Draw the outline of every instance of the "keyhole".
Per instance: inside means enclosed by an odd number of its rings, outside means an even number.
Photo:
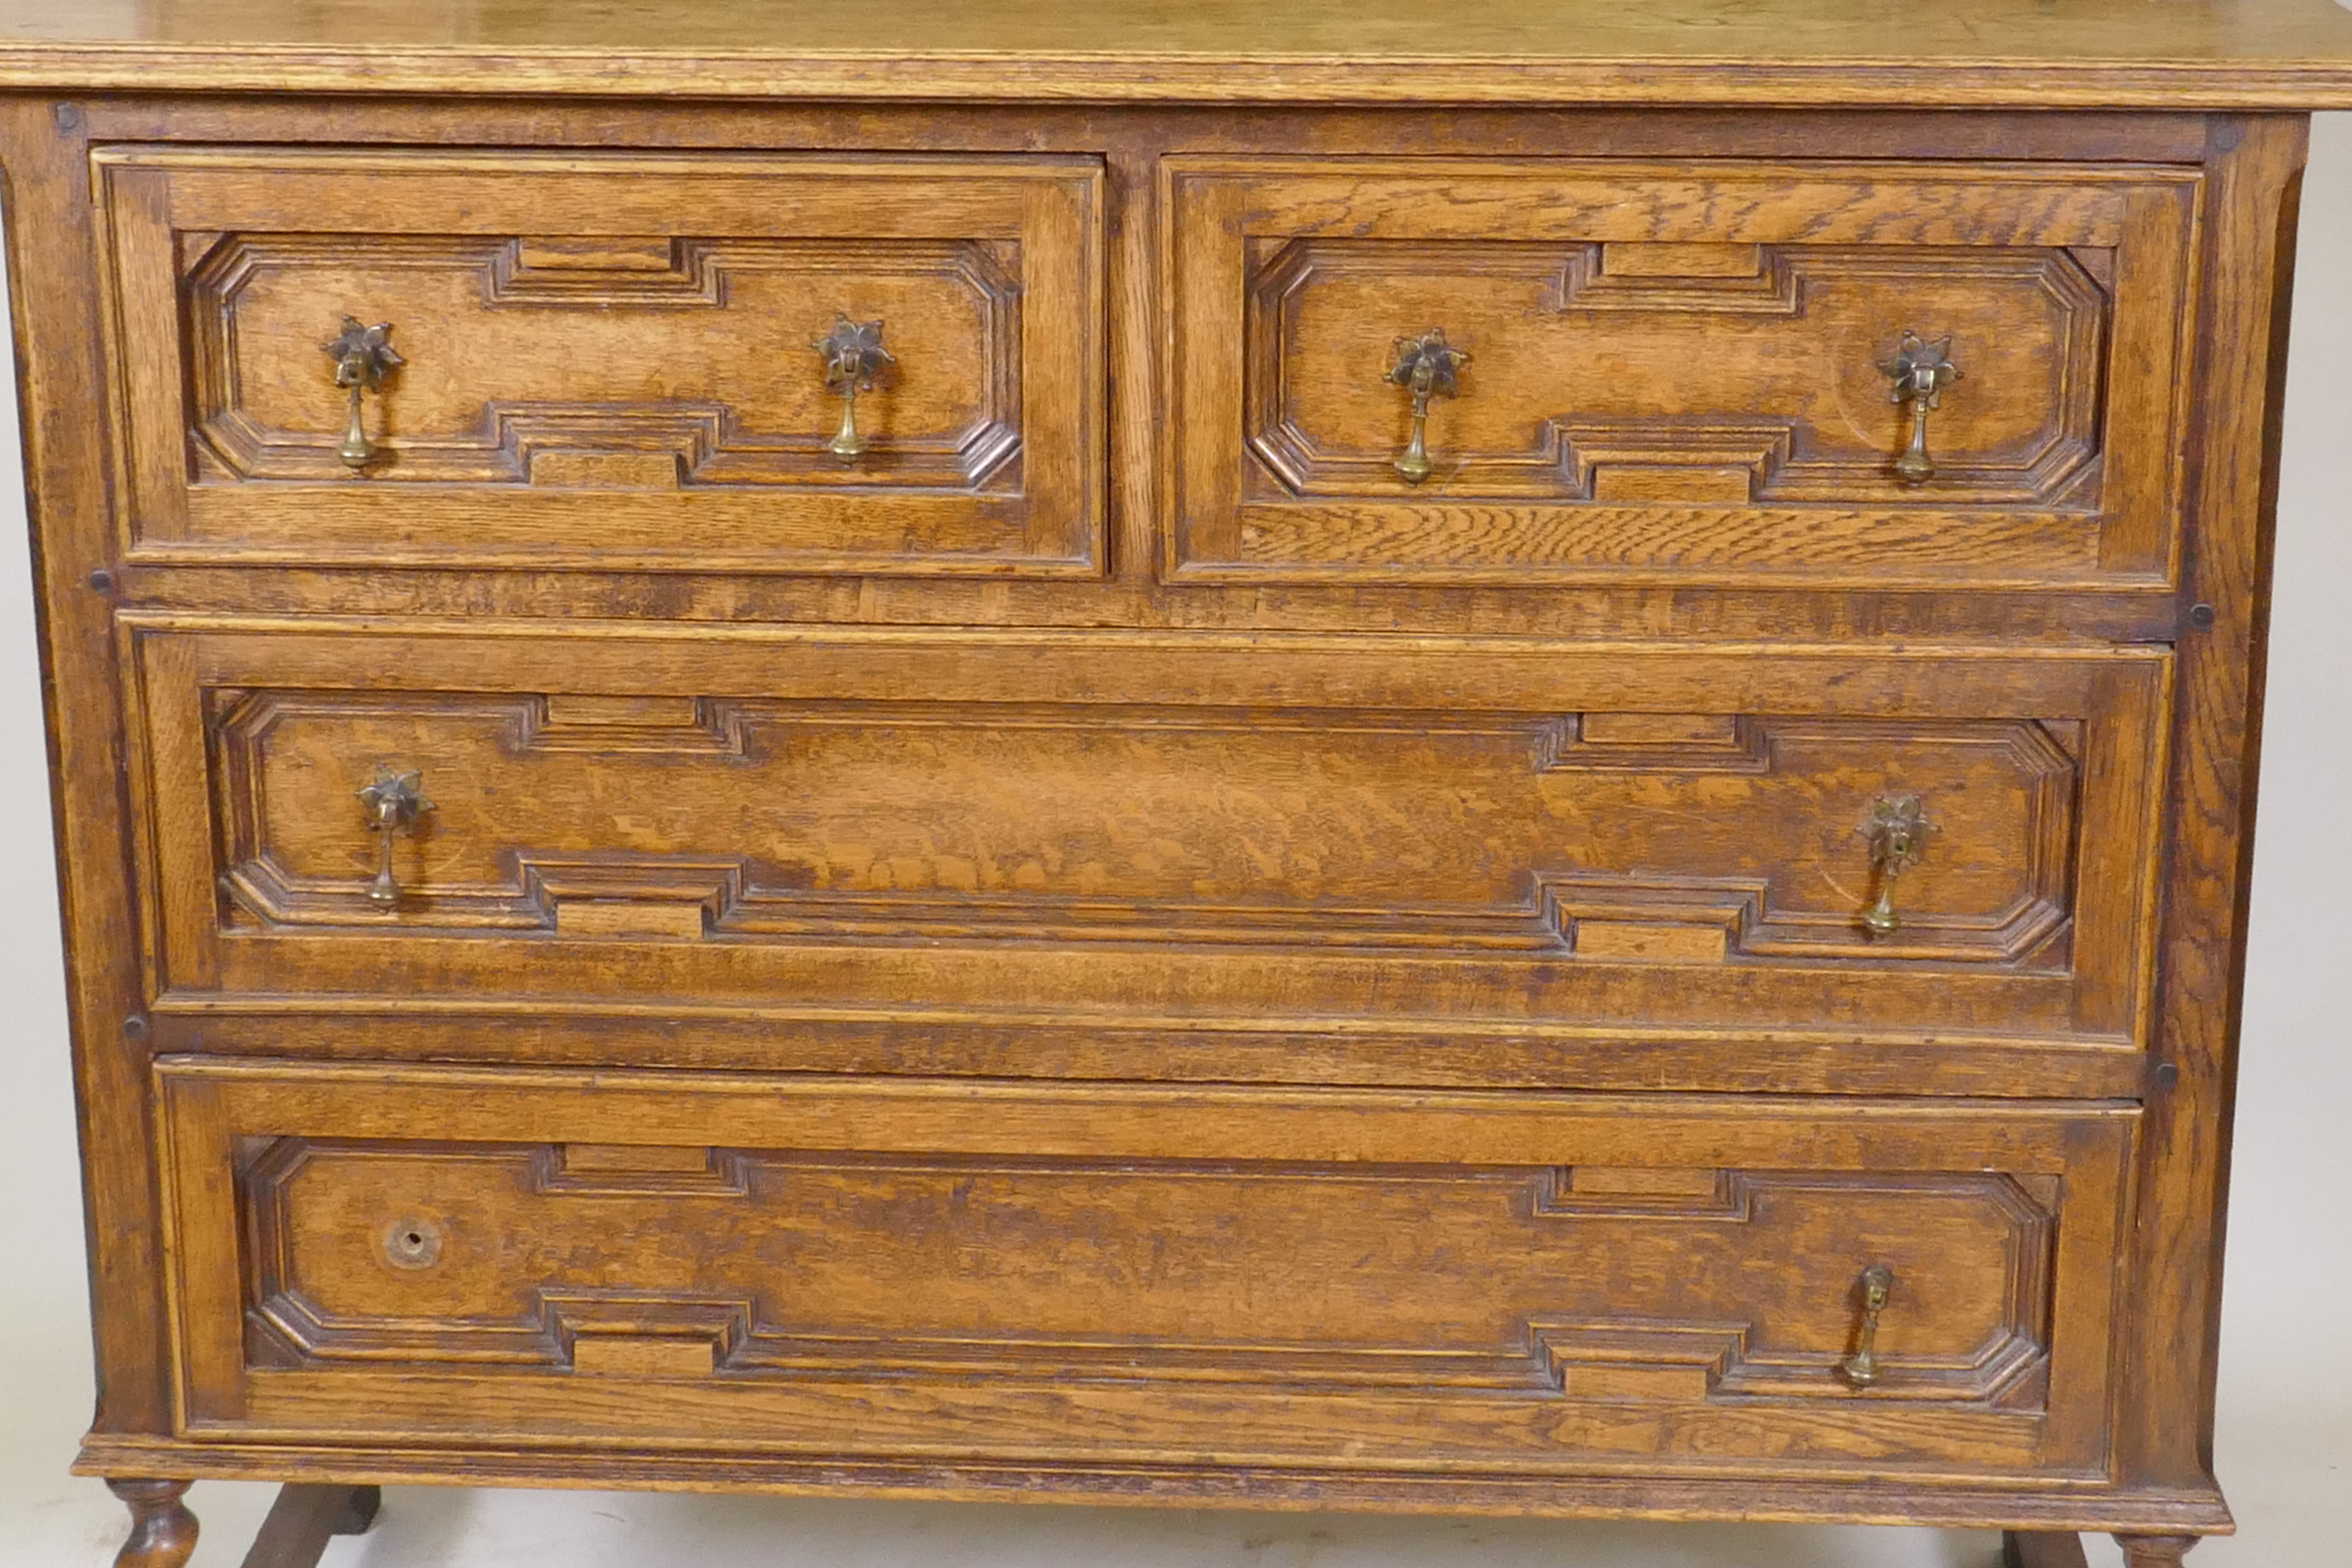
[[[444,1233],[438,1224],[424,1219],[405,1219],[393,1223],[383,1235],[383,1247],[387,1260],[396,1267],[413,1269],[428,1268],[437,1261],[444,1243]]]

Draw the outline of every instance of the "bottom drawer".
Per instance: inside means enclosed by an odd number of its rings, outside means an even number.
[[[474,1439],[1065,1464],[1139,1463],[1529,1475],[1633,1471],[2017,1477],[2102,1473],[2116,1256],[2137,1111],[2102,1105],[1087,1086],[269,1063],[205,1058],[161,1063],[184,1427],[188,1436],[446,1446]],[[1875,1379],[1856,1377],[1869,1269],[1892,1276],[1874,1335]]]

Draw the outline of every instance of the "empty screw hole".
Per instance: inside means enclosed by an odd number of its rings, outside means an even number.
[[[386,1258],[394,1266],[405,1268],[424,1268],[436,1263],[445,1239],[438,1226],[425,1221],[399,1221],[387,1227],[383,1234],[382,1246]]]

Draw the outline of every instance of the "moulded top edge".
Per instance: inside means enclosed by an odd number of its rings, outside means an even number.
[[[2254,60],[2078,59],[2074,61],[1836,59],[1485,58],[1468,56],[1350,56],[812,52],[788,55],[351,48],[34,44],[0,34],[0,89],[51,93],[194,93],[495,97],[649,97],[778,101],[832,100],[918,103],[1428,105],[1541,107],[2018,109],[2292,112],[2352,108],[2352,39],[2342,56]]]

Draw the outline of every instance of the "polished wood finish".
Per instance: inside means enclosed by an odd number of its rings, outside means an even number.
[[[167,1013],[244,996],[499,996],[528,966],[530,991],[698,1007],[1085,1009],[1104,1019],[1160,1009],[1297,1028],[1375,1016],[1801,1030],[1834,1022],[1885,1034],[2136,1049],[2167,658],[2152,650],[1984,659],[1784,649],[1769,661],[1738,653],[1428,643],[1409,654],[1337,640],[814,634],[556,639],[525,627],[491,643],[478,624],[439,637],[125,619],[143,724],[134,790],[153,868],[155,1005]],[[1876,884],[1865,824],[1873,801],[1907,793],[1929,803],[1937,845],[1903,883],[1904,928],[1880,937],[1857,921]],[[417,771],[437,808],[394,848],[400,904],[369,901],[373,844],[351,796],[381,766]],[[2078,846],[2105,873],[2081,886],[2066,868]],[[1548,715],[1538,704],[1570,690],[1588,710]],[[504,692],[464,689],[492,668]]]
[[[1047,1450],[1116,1464],[1213,1453],[1222,1464],[1412,1466],[1508,1476],[1574,1472],[1638,1447],[1681,1474],[1760,1461],[1821,1477],[1933,1468],[1988,1476],[2089,1462],[2105,1422],[2109,1269],[2135,1115],[2123,1109],[1405,1093],[984,1086],[942,1079],[779,1079],[329,1068],[206,1058],[161,1065],[177,1205],[171,1220],[190,1431],[426,1443],[495,1418],[566,1439],[658,1442],[719,1428],[751,1452],[824,1444],[846,1455]],[[1862,1391],[1839,1372],[1859,1328],[1855,1279],[1876,1264],[1901,1282],[1881,1333],[1882,1379]]]
[[[365,1534],[373,1525],[383,1503],[379,1488],[295,1483],[282,1487],[244,1561],[243,1568],[314,1568],[334,1536]]]
[[[2095,1528],[2152,1565],[2231,1523],[2206,1458],[2283,322],[2305,108],[2352,100],[2352,17],[2298,0],[1995,13],[1815,0],[1653,8],[1475,4],[1444,26],[1370,6],[603,7],[555,35],[536,5],[160,5],[74,43],[54,0],[0,0],[0,117],[86,1163],[101,1404],[80,1458],[133,1508],[135,1568],[177,1568],[194,1538],[181,1477],[289,1481],[255,1561],[307,1563],[383,1482],[559,1483],[1584,1516],[1871,1521],[2005,1528],[2012,1568],[2072,1568]],[[1428,415],[1432,472],[1408,483],[1395,342],[1437,329],[1472,357]],[[884,364],[846,458],[816,338],[879,321]],[[1951,351],[1918,473],[1888,366],[1907,332]],[[402,357],[352,405],[325,345],[350,315]]]
[[[1170,566],[1179,581],[1801,581],[1855,586],[1905,583],[2056,584],[2168,578],[2175,548],[2175,463],[2184,415],[2179,320],[2202,179],[2185,171],[1776,165],[1317,161],[1175,158],[1162,164],[1167,297],[1172,312]],[[1404,400],[1373,374],[1391,341],[1434,327],[1469,356],[1461,391],[1434,415],[1435,473],[1416,483],[1395,473]],[[1933,420],[1934,478],[1913,485],[1895,470],[1911,422],[1882,368],[1910,327],[1950,342],[1964,375]]]
[[[2116,1537],[2124,1552],[2126,1568],[2179,1568],[2189,1551],[2196,1545],[2198,1538],[2193,1536],[2165,1536],[2122,1534]]]
[[[128,1506],[132,1517],[131,1530],[116,1558],[116,1568],[183,1568],[194,1552],[198,1536],[198,1522],[182,1500],[191,1485],[190,1481],[161,1479],[114,1479],[108,1482],[110,1490]]]
[[[708,570],[1093,572],[1102,549],[1099,167],[1088,160],[499,154],[111,149],[97,159],[114,282],[107,299],[113,353],[123,372],[133,561],[656,567],[683,562]],[[320,344],[345,316],[388,323],[404,362],[362,413],[375,430],[374,456],[356,470],[337,457],[344,400],[324,385]],[[896,360],[887,384],[863,400],[868,450],[848,461],[826,450],[839,412],[812,344],[841,314],[885,321]]]
[[[1180,6],[1125,0],[1073,7],[1050,0],[983,0],[946,9],[912,0],[815,0],[783,10],[722,0],[611,0],[583,17],[530,0],[161,0],[86,16],[57,0],[6,0],[0,16],[0,85],[149,90],[611,93],[896,100],[1012,97],[1087,101],[1476,102],[2138,107],[2303,110],[2352,106],[2352,23],[2328,0],[2113,0],[2055,11],[2036,0],[1977,0],[1962,11],[1933,0],[1684,0],[1626,8],[1609,0],[1464,0],[1437,18],[1413,0],[1218,0]]]

